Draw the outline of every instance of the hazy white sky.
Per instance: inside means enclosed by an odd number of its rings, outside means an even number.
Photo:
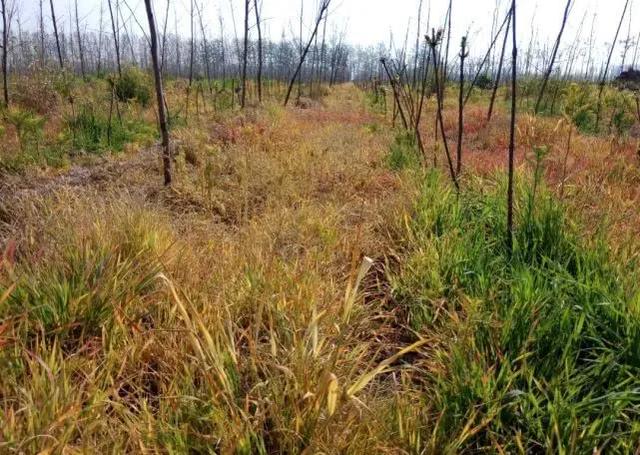
[[[406,29],[410,27],[410,42],[415,41],[415,30],[419,0],[332,0],[329,29],[333,30],[345,30],[347,42],[362,45],[388,43],[391,30],[398,47],[403,42]],[[612,41],[625,0],[573,0],[574,4],[563,40],[565,46],[574,41],[582,22],[581,41],[587,41],[593,24],[596,38],[594,48],[597,53],[603,53],[607,43]],[[453,0],[453,22],[452,43],[457,43],[467,30],[473,54],[482,54],[488,45],[494,6],[498,3],[503,16],[511,0]],[[536,34],[542,42],[551,42],[558,32],[566,0],[518,0],[518,38],[522,47],[528,43],[532,34]],[[311,27],[318,0],[262,0],[262,15],[268,35],[276,39],[284,33],[290,37],[297,32],[301,1],[304,1],[304,13],[306,26]],[[244,0],[195,0],[203,6],[207,32],[211,36],[220,36],[218,16],[223,15],[226,35],[233,36],[233,24],[231,20],[231,10],[233,6],[237,30],[241,34]],[[98,29],[101,3],[106,4],[106,0],[78,0],[80,17],[88,29]],[[423,0],[423,30],[430,6],[431,27],[443,22],[449,0]],[[632,4],[618,39],[625,39],[631,23],[631,35],[637,38],[640,31],[640,0],[631,0]],[[21,21],[24,28],[36,27],[39,0],[16,0],[21,6]],[[178,31],[186,35],[190,32],[188,15],[190,0],[171,0],[171,17],[175,8],[178,15]],[[146,25],[144,11],[143,0],[119,0],[125,19],[131,15],[129,8],[136,12],[142,26]],[[54,0],[56,14],[65,27],[70,23],[69,12],[73,10],[73,0]],[[158,22],[162,22],[167,0],[154,0]],[[45,0],[45,21],[49,21],[48,0]],[[139,31],[138,25],[132,22],[131,27]],[[108,16],[105,11],[105,28]],[[174,24],[171,18],[170,31]]]

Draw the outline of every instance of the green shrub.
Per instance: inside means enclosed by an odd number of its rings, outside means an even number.
[[[484,73],[478,76],[475,86],[480,89],[485,90],[492,88],[493,84],[493,80],[492,79],[488,74]]]
[[[590,86],[573,83],[566,88],[564,95],[564,114],[570,118],[578,130],[584,133],[592,133],[596,132],[596,104],[597,102]]]
[[[628,133],[635,122],[635,115],[634,111],[635,107],[633,96],[628,92],[617,90],[612,90],[606,94],[604,105],[609,109],[611,117],[610,118],[611,132],[618,136],[622,136]]]
[[[16,107],[11,107],[4,112],[4,120],[15,128],[16,134],[21,152],[25,152],[33,148],[37,149],[41,140],[45,121],[44,117],[39,116],[27,110]]]
[[[123,102],[128,102],[134,100],[144,106],[148,105],[151,99],[151,81],[148,75],[138,68],[132,66],[124,69],[121,76],[115,79],[114,84],[115,93],[118,99]]]

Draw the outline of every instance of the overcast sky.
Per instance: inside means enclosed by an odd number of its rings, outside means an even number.
[[[419,0],[332,0],[329,31],[346,31],[346,41],[358,45],[374,45],[381,42],[388,44],[391,32],[397,46],[401,46],[408,26],[410,27],[410,42],[414,42]],[[612,42],[625,0],[573,0],[573,6],[563,41],[565,47],[575,40],[582,22],[581,41],[587,41],[593,24],[596,38],[594,47],[595,53],[604,54],[608,42]],[[482,54],[489,43],[493,11],[497,1],[503,16],[511,0],[453,0],[453,22],[452,43],[457,43],[468,30],[471,48],[475,55]],[[566,0],[517,0],[518,38],[522,46],[528,45],[531,35],[537,36],[541,42],[552,42],[559,29]],[[261,0],[266,32],[274,39],[279,39],[283,32],[289,37],[297,34],[301,0]],[[237,33],[241,35],[244,0],[195,0],[203,6],[207,32],[211,36],[220,36],[219,15],[224,18],[225,35],[233,36],[232,7],[235,13]],[[87,28],[97,30],[101,3],[106,5],[106,0],[78,0],[80,20]],[[422,23],[424,29],[429,9],[432,27],[443,23],[449,0],[423,0]],[[637,39],[640,29],[640,0],[632,1],[618,39],[626,38],[630,23],[632,36]],[[35,28],[37,23],[39,0],[16,0],[20,5],[22,28]],[[189,0],[171,0],[171,17],[175,7],[178,17],[178,31],[185,36],[189,33]],[[141,24],[146,27],[143,0],[120,0],[124,18],[131,16],[129,7],[135,12]],[[73,10],[73,0],[54,0],[58,20],[67,28],[70,20],[69,12]],[[307,35],[319,0],[303,0]],[[163,21],[166,0],[153,0],[158,21]],[[45,0],[45,21],[49,21],[48,0]],[[138,25],[133,21],[130,26],[138,31]],[[171,18],[170,31],[175,26]],[[619,59],[621,50],[614,55]],[[105,11],[105,28],[108,16]]]

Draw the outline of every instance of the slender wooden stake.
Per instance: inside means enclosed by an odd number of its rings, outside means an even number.
[[[194,12],[194,8],[195,0],[191,0],[190,11],[190,50],[189,73],[189,87],[191,88],[193,81],[194,72],[195,48],[195,39]]]
[[[463,102],[464,84],[464,63],[469,54],[467,50],[467,38],[466,36],[462,38],[460,55],[460,74],[458,116],[458,131],[457,152],[456,173],[459,177],[462,169],[462,151],[463,131],[464,127],[463,120],[464,100]]]
[[[570,150],[571,144],[572,135],[573,127],[571,122],[567,122],[568,128],[569,128],[567,141],[565,153],[563,161],[563,170],[561,182],[560,195],[561,202],[564,198],[564,191],[566,179],[568,158]]]
[[[440,78],[438,72],[439,71],[436,50],[437,46],[441,40],[442,36],[442,32],[438,30],[437,35],[434,29],[431,37],[426,37],[431,50],[434,63],[434,71],[437,100],[437,116],[440,128],[441,135],[448,163],[451,178],[457,191],[459,191],[459,186],[449,150],[446,135],[444,130],[442,110],[442,94],[440,86]]]
[[[258,101],[262,103],[262,78],[263,64],[262,33],[261,28],[260,13],[258,5],[258,0],[254,0],[254,7],[255,11],[256,23],[258,38],[257,46],[258,54],[257,79],[257,87]]]
[[[297,79],[306,56],[318,30],[320,24],[324,15],[328,8],[331,0],[323,0],[316,20],[314,29],[305,48],[302,53],[295,71],[290,81],[285,98],[284,103],[285,108],[289,101],[292,89],[294,84]]]
[[[43,2],[45,0],[39,0],[39,24],[40,52],[41,66],[44,67],[45,61],[45,40],[44,25]]]
[[[504,27],[511,18],[511,12],[510,8],[505,17],[503,22],[498,30],[495,35],[482,61],[479,66],[473,79],[467,91],[464,102],[465,104],[471,96],[472,90],[475,86],[480,75],[491,54],[491,52]]]
[[[60,69],[63,69],[64,67],[63,59],[61,49],[58,31],[57,24],[53,2],[53,0],[50,0],[50,7],[55,38],[56,44],[57,53]]]
[[[629,18],[628,31],[626,39],[624,42],[624,47],[622,57],[621,70],[624,71],[625,64],[628,51],[631,46],[631,35],[632,17],[632,13],[633,1],[631,1],[629,9]]]
[[[505,34],[502,48],[499,62],[498,63],[498,71],[494,83],[491,97],[487,117],[487,121],[491,120],[494,104],[502,73],[502,69],[503,65],[506,46],[508,39],[511,19],[509,19],[507,23],[507,27],[505,31]]]
[[[103,29],[103,6],[101,1],[100,7],[99,22],[98,38],[97,49],[97,60],[96,69],[98,74],[100,74],[102,69],[102,51]]]
[[[76,29],[79,54],[80,63],[81,69],[81,74],[83,79],[86,80],[85,65],[84,55],[82,41],[79,24],[78,9],[78,4],[77,0],[75,0],[75,9]]]
[[[301,60],[304,49],[303,46],[303,28],[304,6],[304,0],[300,0],[299,30],[298,53]],[[299,100],[301,96],[302,90],[302,71],[298,74],[297,81],[297,100]]]
[[[108,119],[107,138],[107,142],[109,146],[111,146],[112,128],[112,123],[113,113],[115,94],[115,86],[112,81],[110,81],[111,91],[109,113]]]
[[[636,63],[638,54],[638,50],[640,45],[640,31],[636,40],[632,62],[632,68],[635,68]]]
[[[249,20],[250,0],[245,0],[244,32],[243,55],[242,69],[241,82],[241,94],[240,107],[243,108],[245,107],[246,97],[246,75],[247,71],[248,49],[248,38]]]
[[[3,27],[2,48],[2,62],[3,84],[3,92],[4,106],[7,107],[9,106],[8,77],[7,63],[8,45],[8,20],[7,22],[6,0],[1,0],[2,16]]]
[[[166,0],[166,6],[165,11],[163,28],[162,37],[161,52],[160,65],[161,73],[164,74],[165,68],[166,45],[167,37],[168,15],[169,14],[170,0]]]
[[[560,30],[556,39],[552,53],[549,65],[545,73],[535,106],[534,111],[537,114],[539,111],[540,104],[550,77],[558,50],[559,50],[560,43],[563,32],[565,28],[572,0],[568,0],[565,7],[564,14]]]
[[[452,22],[452,6],[453,0],[449,0],[448,13],[447,36],[447,42],[445,50],[445,54],[443,70],[443,77],[442,96],[444,96],[444,91],[448,77],[448,62],[450,42],[451,38]]]
[[[416,42],[415,48],[414,63],[412,79],[412,86],[414,90],[416,90],[418,81],[417,79],[418,73],[418,62],[420,51],[420,32],[422,12],[423,0],[419,0],[418,13],[417,23]]]
[[[122,70],[121,66],[119,37],[113,11],[112,3],[111,0],[108,0],[108,4],[110,15],[112,27],[112,31],[114,39],[114,43],[116,54],[116,59],[118,74],[121,78],[122,74]]]
[[[507,212],[507,248],[510,258],[513,252],[513,210],[514,188],[514,165],[515,143],[516,96],[517,80],[517,54],[516,31],[516,0],[512,0],[511,12],[512,18],[512,63],[511,86],[511,108],[510,131],[510,139],[508,155],[508,179]]]
[[[408,123],[400,102],[400,96],[397,89],[395,80],[392,76],[386,64],[386,61],[383,57],[380,61],[384,67],[390,82],[393,92],[395,101],[402,120],[404,129],[408,129]]]
[[[431,55],[427,50],[427,47],[425,46],[423,58],[423,61],[427,61],[424,64],[424,68],[423,77],[421,85],[420,98],[416,119],[415,127],[417,132],[421,118],[423,110],[424,101],[426,94],[426,90],[428,78]]]
[[[165,109],[162,79],[160,71],[158,52],[158,43],[156,31],[155,21],[151,4],[151,0],[145,0],[146,11],[149,24],[150,36],[150,43],[157,101],[159,125],[162,137],[164,181],[165,186],[171,185],[172,179],[169,135]]]
[[[203,6],[198,6],[197,1],[195,4],[198,15],[201,33],[202,35],[202,42],[205,64],[205,68],[207,80],[207,85],[210,94],[212,92],[211,75],[210,61],[209,52],[209,44],[206,37],[206,34],[202,17],[202,10]],[[203,101],[204,104],[204,93],[202,93]]]

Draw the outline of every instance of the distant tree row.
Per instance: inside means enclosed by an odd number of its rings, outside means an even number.
[[[101,4],[98,30],[90,31],[78,16],[77,0],[69,11],[55,11],[52,1],[40,0],[35,30],[24,30],[19,19],[17,4],[11,0],[1,0],[4,21],[3,40],[6,44],[6,67],[8,73],[23,73],[36,67],[59,65],[82,76],[119,71],[122,66],[133,65],[146,69],[151,67],[147,30],[128,9],[128,3],[122,0],[106,0]],[[221,17],[213,27],[202,14],[203,7],[194,0],[190,0],[191,36],[181,36],[170,28],[177,28],[175,17],[170,17],[169,0],[166,8],[155,12],[161,70],[164,76],[204,79],[240,78],[246,54],[248,76],[253,77],[260,71],[261,78],[288,81],[295,70],[308,37],[300,20],[300,36],[289,36],[283,31],[277,39],[263,36],[260,16],[261,0],[244,0],[247,33],[246,52],[244,38],[233,23],[233,38],[229,37]],[[422,40],[417,39],[414,46],[410,41],[408,29],[400,45],[391,37],[389,43],[365,47],[348,45],[344,33],[328,27],[329,15],[326,11],[320,19],[317,33],[312,40],[298,79],[304,81],[322,81],[330,84],[350,80],[383,79],[385,75],[379,57],[393,57],[403,66],[414,82],[420,79],[425,63],[422,57],[426,51]],[[552,49],[532,34],[518,66],[518,73],[523,76],[539,76],[552,67],[554,71],[545,76],[554,78],[597,80],[604,70],[593,55],[593,29],[588,39],[583,38],[585,17],[583,17],[574,40],[561,50],[556,43]],[[506,77],[500,70],[506,63],[499,60],[499,46],[491,46],[491,52],[483,59],[476,54],[489,43],[469,42],[471,54],[464,69],[468,76],[473,76],[480,67],[483,77],[492,80],[501,74]],[[639,57],[638,46],[640,42],[629,32],[621,45],[623,49],[621,66],[635,66]],[[509,28],[499,21],[506,13],[496,8],[489,38],[501,43]],[[459,71],[454,60],[444,69],[446,78],[455,79]],[[446,30],[451,29],[448,13],[443,24],[434,24]],[[445,36],[444,45],[448,49],[450,36]],[[429,17],[423,29],[430,30]],[[553,67],[552,60],[564,62]],[[423,15],[421,1],[418,14]],[[422,25],[418,21],[418,36]]]

